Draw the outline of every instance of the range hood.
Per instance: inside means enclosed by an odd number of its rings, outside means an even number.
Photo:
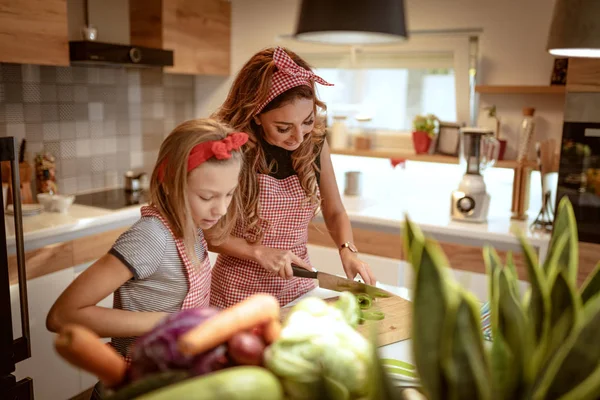
[[[69,50],[71,64],[95,64],[118,65],[130,67],[168,67],[173,66],[173,51],[160,48],[141,46],[131,43],[130,14],[129,1],[125,0],[68,0],[67,5],[69,28]]]

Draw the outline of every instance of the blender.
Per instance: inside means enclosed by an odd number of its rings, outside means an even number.
[[[461,128],[461,135],[459,159],[460,164],[466,171],[459,185],[458,189],[452,192],[451,201],[451,216],[453,220],[468,222],[486,222],[489,210],[490,197],[486,190],[486,186],[482,174],[488,168],[494,165],[498,158],[500,143],[494,136],[494,132],[486,128]]]

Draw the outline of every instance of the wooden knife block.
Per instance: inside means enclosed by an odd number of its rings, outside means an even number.
[[[34,203],[31,185],[31,181],[33,170],[30,164],[25,162],[19,164],[19,173],[21,184],[21,204],[30,204]],[[12,203],[12,192],[11,169],[9,162],[2,162],[2,182],[9,184],[7,195],[7,205]]]

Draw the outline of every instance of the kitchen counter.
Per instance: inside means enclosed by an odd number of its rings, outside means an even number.
[[[421,227],[422,231],[438,240],[471,245],[481,245],[488,242],[499,249],[508,250],[518,249],[518,242],[512,230],[522,230],[532,245],[539,249],[540,254],[544,254],[551,235],[531,232],[527,227],[528,223],[520,221],[510,221],[510,215],[491,214],[488,223],[478,224],[451,221],[447,210],[422,201],[416,197],[405,196],[393,204],[368,198],[344,196],[343,202],[354,227],[362,227],[385,232],[399,233],[406,214]],[[73,204],[65,214],[43,212],[39,215],[23,217],[23,226],[26,251],[131,225],[140,217],[140,206],[133,206],[117,210],[110,210]],[[6,215],[8,254],[15,254],[14,225],[12,215]],[[322,221],[322,215],[316,215],[315,222]]]

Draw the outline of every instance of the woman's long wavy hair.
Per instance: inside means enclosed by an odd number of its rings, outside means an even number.
[[[317,98],[314,84],[295,87],[279,95],[258,112],[259,106],[268,98],[272,77],[277,68],[273,60],[274,48],[268,48],[256,54],[242,67],[235,80],[224,103],[212,117],[229,124],[234,129],[248,133],[249,137],[245,152],[246,166],[241,173],[240,190],[243,200],[242,213],[246,226],[246,233],[251,233],[251,242],[258,242],[262,239],[264,224],[259,215],[259,192],[257,173],[269,174],[277,165],[267,165],[264,152],[259,143],[259,138],[264,138],[263,128],[254,121],[255,116],[281,107],[297,99],[310,99],[314,101],[315,123],[313,130],[306,134],[302,143],[292,154],[293,167],[297,174],[301,185],[307,195],[307,201],[314,206],[319,206],[317,174],[318,168],[316,160],[319,155],[325,139],[325,121],[319,111],[326,111],[326,105]],[[305,69],[312,70],[309,64],[292,51],[284,49],[296,64]]]
[[[188,257],[194,264],[198,264],[199,260],[194,250],[198,229],[193,220],[192,213],[188,200],[187,192],[188,170],[188,157],[193,148],[200,143],[224,139],[233,131],[229,126],[211,119],[194,119],[182,123],[175,128],[162,143],[150,182],[150,204],[158,209],[160,213],[168,222],[175,237],[183,239]],[[220,244],[229,237],[240,211],[240,190],[236,189],[226,214],[210,230],[211,243]],[[243,171],[243,152],[239,151],[232,151],[232,158],[224,160],[219,160],[213,157],[205,162],[209,163],[217,163],[221,164],[235,162],[240,163]],[[206,236],[210,232],[204,232]]]

